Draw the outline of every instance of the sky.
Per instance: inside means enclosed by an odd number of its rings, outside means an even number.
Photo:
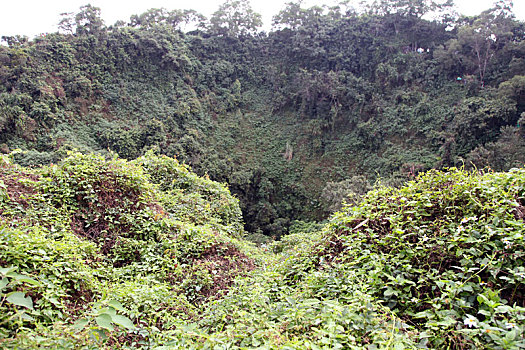
[[[101,8],[101,15],[107,26],[113,24],[118,20],[128,21],[131,15],[140,14],[151,8],[184,9],[193,9],[208,17],[215,12],[223,1],[203,0],[196,0],[190,1],[182,0],[55,0],[0,0],[0,36],[25,35],[31,38],[42,33],[57,31],[57,24],[60,19],[60,14],[66,12],[78,12],[79,7],[88,3]],[[270,28],[272,16],[279,12],[289,0],[251,0],[252,8],[262,15],[266,30]],[[454,0],[460,13],[468,15],[478,14],[492,5],[495,0]],[[519,20],[525,20],[525,0],[514,0],[514,12]],[[318,1],[312,0],[306,0],[304,6],[320,5],[324,3],[333,3],[333,0]]]

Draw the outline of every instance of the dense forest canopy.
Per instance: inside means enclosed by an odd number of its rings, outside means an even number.
[[[414,0],[377,0],[359,8],[346,1],[337,6],[302,7],[301,2],[292,2],[274,16],[272,31],[261,31],[261,16],[253,11],[247,0],[227,0],[209,19],[192,10],[153,9],[131,17],[129,21],[106,25],[100,17],[100,9],[86,4],[77,13],[63,14],[58,31],[29,40],[22,36],[2,37],[7,46],[0,46],[0,144],[3,152],[20,149],[14,160],[25,167],[58,162],[73,148],[82,152],[115,153],[131,161],[151,149],[184,162],[200,175],[228,184],[240,200],[247,231],[279,237],[288,232],[292,219],[319,220],[338,207],[343,198],[362,195],[380,177],[385,184],[399,185],[423,170],[460,165],[507,170],[525,162],[525,23],[514,18],[510,1],[497,1],[493,7],[473,17],[457,16],[450,1]]]

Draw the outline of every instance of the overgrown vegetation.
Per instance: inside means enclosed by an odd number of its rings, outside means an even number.
[[[60,22],[60,31],[35,38],[7,37],[0,49],[0,206],[0,349],[373,349],[382,348],[513,349],[525,347],[525,167],[525,24],[512,16],[512,3],[503,0],[475,17],[455,16],[448,1],[381,1],[356,9],[348,5],[304,8],[292,2],[276,15],[270,33],[260,32],[261,18],[245,0],[228,1],[208,19],[192,10],[153,9],[110,26],[104,24],[96,7],[84,5],[77,14],[66,14]]]
[[[154,9],[132,17],[128,23],[119,22],[107,27],[100,18],[100,10],[87,4],[77,13],[63,16],[59,31],[29,40],[23,37],[4,37],[9,46],[0,46],[0,142],[2,150],[24,149],[15,160],[22,165],[49,164],[63,158],[68,150],[106,154],[110,150],[131,161],[153,148],[171,157],[175,155],[201,176],[228,183],[241,202],[247,231],[277,237],[287,233],[293,220],[321,220],[340,204],[333,200],[350,191],[359,195],[379,177],[397,186],[424,170],[464,164],[506,170],[523,163],[524,91],[524,23],[513,18],[510,1],[501,1],[477,16],[459,17],[445,1],[420,0],[407,2],[391,0],[356,9],[349,5],[304,8],[298,3],[289,3],[275,17],[271,32],[260,32],[260,16],[251,10],[248,1],[226,1],[209,20],[191,10]]]
[[[378,185],[357,204],[346,206],[324,226],[295,221],[292,233],[281,240],[257,248],[244,241],[238,202],[223,185],[195,175],[174,159],[150,153],[134,161],[71,153],[60,163],[30,170],[11,163],[8,157],[2,157],[0,280],[0,329],[3,348],[127,348],[150,347],[158,349],[206,348],[280,348],[315,349],[354,348],[487,348],[508,349],[524,347],[525,293],[524,245],[525,223],[525,168],[503,173],[482,173],[448,168],[447,172],[429,171],[400,189]]]
[[[130,162],[122,159],[72,153],[59,163],[32,170],[13,165],[6,156],[2,157],[2,199],[0,207],[1,246],[0,253],[1,280],[0,329],[3,341],[2,347],[42,347],[83,344],[90,339],[102,339],[107,345],[114,344],[138,346],[143,339],[155,339],[154,333],[173,328],[176,323],[189,320],[196,315],[195,307],[224,293],[231,285],[235,277],[254,269],[254,260],[245,254],[251,249],[241,241],[242,221],[238,202],[225,186],[195,175],[172,158],[150,154]],[[62,335],[56,339],[45,334],[53,328]],[[79,330],[85,330],[82,336],[71,336]],[[115,329],[110,338],[104,333]]]

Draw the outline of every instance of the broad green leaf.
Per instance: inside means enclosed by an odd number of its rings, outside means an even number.
[[[442,326],[448,327],[457,323],[457,321],[449,317],[446,317],[445,319],[438,322],[435,324]]]
[[[511,311],[512,308],[510,306],[506,305],[500,305],[495,308],[495,313],[497,314],[502,313],[506,313],[510,311]]]
[[[485,303],[485,305],[488,301],[487,297],[481,294],[477,296],[477,301],[481,304]]]
[[[35,321],[35,319],[31,316],[25,313],[25,312],[23,313],[22,313],[20,317],[25,320],[30,321]]]
[[[2,278],[4,279],[0,280],[0,291],[1,291],[7,286],[9,282],[7,278]]]
[[[505,335],[505,339],[507,342],[511,342],[512,341],[515,339],[517,334],[516,329],[513,329]]]
[[[60,306],[61,305],[59,301],[55,298],[52,297],[48,299],[50,302],[56,306]]]
[[[37,286],[41,284],[37,281],[36,280],[24,275],[19,275],[17,274],[16,276],[12,276],[14,279],[20,282],[28,283]]]
[[[126,310],[122,304],[119,301],[115,300],[110,300],[108,303],[108,305],[112,307],[118,311],[126,311]]]
[[[134,329],[135,327],[133,323],[130,319],[125,316],[119,315],[116,315],[112,316],[112,321],[116,324],[125,328],[130,329]]]
[[[73,328],[77,330],[83,329],[89,322],[89,320],[85,318],[80,318],[82,319],[78,319],[73,325]]]
[[[104,307],[98,311],[98,314],[107,314],[111,316],[116,315],[116,310],[112,307]]]
[[[11,267],[4,268],[0,268],[0,274],[6,276],[7,276],[7,274],[17,269],[16,268],[16,267],[11,266]]]
[[[490,318],[491,312],[487,310],[486,310],[479,310],[478,313],[479,314],[486,316],[489,316]]]
[[[31,309],[33,309],[33,302],[31,298],[30,297],[26,297],[24,293],[20,292],[14,292],[9,295],[6,300],[11,303],[18,306],[22,306]]]
[[[398,292],[389,287],[388,287],[386,291],[384,292],[384,296],[387,297],[394,295],[398,295]]]
[[[93,340],[98,341],[104,340],[107,339],[107,335],[106,334],[103,330],[99,329],[94,329],[90,336]]]
[[[431,316],[431,314],[428,310],[424,310],[426,311],[423,311],[416,313],[413,317],[417,319],[419,318],[423,318]]]
[[[101,314],[95,318],[95,322],[96,322],[99,327],[100,325],[100,327],[108,330],[111,331],[113,330],[113,326],[111,325],[112,319],[112,317],[108,314],[105,313]]]

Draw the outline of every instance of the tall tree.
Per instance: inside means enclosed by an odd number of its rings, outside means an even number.
[[[421,18],[426,15],[431,13],[436,14],[443,14],[450,10],[453,5],[453,0],[374,0],[369,6],[369,12],[379,15],[390,15],[395,14],[402,17],[412,17]]]
[[[260,14],[254,12],[250,4],[249,0],[226,0],[212,16],[210,20],[210,31],[215,34],[224,35],[235,37],[250,35],[255,34],[262,25],[262,18]]]
[[[130,25],[134,27],[140,27],[145,29],[149,29],[158,26],[165,26],[174,29],[179,30],[183,29],[183,26],[188,25],[201,26],[204,22],[206,18],[204,16],[193,10],[175,10],[169,11],[164,8],[152,8],[142,14],[130,16]]]
[[[492,61],[498,50],[500,50],[512,36],[511,29],[514,15],[512,13],[512,1],[501,0],[495,3],[494,7],[481,13],[480,15],[472,19],[469,18],[463,19],[463,23],[458,30],[457,37],[448,41],[445,46],[437,55],[442,61],[451,63],[455,61],[460,64],[458,68],[463,69],[457,74],[467,74],[476,75],[479,79],[481,87],[485,87],[485,81]]]

